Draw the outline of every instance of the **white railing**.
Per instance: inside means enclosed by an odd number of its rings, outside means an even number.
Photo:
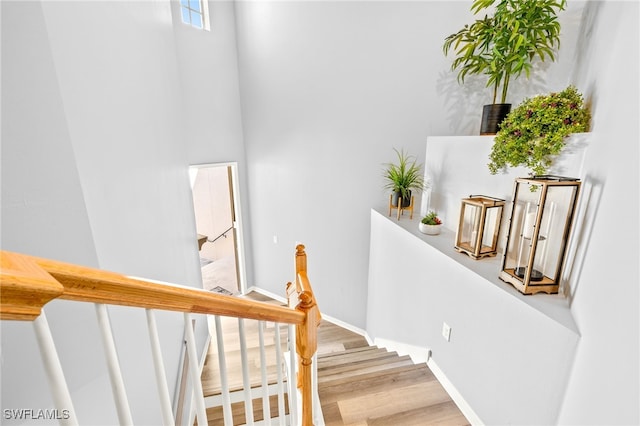
[[[296,284],[286,286],[290,307],[279,306],[187,288],[134,279],[111,273],[2,251],[0,319],[32,321],[57,411],[60,424],[77,425],[83,422],[77,417],[43,307],[48,301],[57,298],[94,303],[119,423],[123,425],[134,424],[113,334],[108,304],[134,306],[145,309],[162,421],[164,425],[180,424],[171,402],[155,316],[155,310],[183,311],[185,346],[185,363],[188,367],[189,394],[193,395],[188,424],[208,425],[207,409],[218,405],[222,409],[224,426],[238,424],[239,420],[234,418],[232,406],[236,402],[244,403],[244,424],[257,424],[254,418],[254,401],[262,401],[261,424],[298,425],[324,424],[313,404],[318,408],[317,393],[310,387],[315,385],[315,362],[316,330],[320,316],[306,276],[306,256],[303,246],[298,246],[296,253]],[[192,324],[193,315],[214,315],[215,331],[215,355],[221,390],[217,395],[205,395],[201,378],[202,373]],[[235,367],[230,367],[225,347],[230,345],[222,319],[237,318],[237,337],[240,350],[242,386],[231,389],[229,376]],[[250,375],[246,322],[257,327],[259,381]],[[268,380],[268,360],[275,359],[275,379]],[[286,350],[282,350],[281,334],[283,327],[287,331]],[[277,414],[272,417],[271,395],[277,398]],[[273,352],[267,352],[266,337],[273,340]],[[273,336],[265,336],[268,325],[273,324]]]

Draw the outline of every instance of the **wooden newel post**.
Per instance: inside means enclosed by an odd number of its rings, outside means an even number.
[[[321,318],[320,312],[307,277],[307,268],[306,254],[304,250],[304,245],[297,245],[295,261],[296,269],[296,279],[295,292],[292,285],[288,284],[287,292],[291,306],[295,302],[291,297],[294,291],[297,295],[295,309],[305,313],[305,320],[303,324],[296,326],[296,351],[299,359],[298,372],[298,386],[301,390],[302,398],[302,425],[307,426],[313,425],[312,372],[312,360],[317,348],[317,331]]]

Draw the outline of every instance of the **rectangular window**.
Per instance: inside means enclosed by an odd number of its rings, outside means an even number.
[[[206,0],[180,0],[180,6],[182,22],[183,22],[196,28],[201,29],[209,30],[209,22],[207,2]]]

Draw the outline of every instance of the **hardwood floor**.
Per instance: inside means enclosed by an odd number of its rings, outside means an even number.
[[[318,331],[318,390],[326,426],[358,426],[468,425],[469,423],[425,364],[415,365],[408,356],[401,356],[383,349],[369,346],[364,337],[326,321],[322,321]],[[242,380],[239,366],[235,360],[239,359],[237,342],[237,320],[223,319],[225,347],[231,373],[230,383],[232,388],[238,388]],[[211,346],[202,375],[205,396],[219,393],[219,372],[217,367],[215,345]],[[252,386],[259,386],[259,356],[254,348],[257,344],[257,322],[246,321],[247,339],[251,362],[250,371]],[[222,414],[219,408],[208,408],[209,425],[222,425]],[[241,401],[233,406],[235,424],[244,424],[244,405]],[[262,419],[262,402],[257,398],[254,402],[255,421]],[[277,363],[271,356],[268,369],[272,380]],[[251,298],[265,300],[264,296],[253,294]],[[274,341],[269,337],[266,343],[273,348]],[[274,401],[271,405],[272,413],[277,405]],[[273,329],[264,335],[273,336]],[[283,334],[282,343],[286,340]]]

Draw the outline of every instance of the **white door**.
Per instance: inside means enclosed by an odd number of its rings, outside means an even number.
[[[242,243],[239,215],[239,210],[237,190],[236,165],[226,163],[191,166],[190,171],[197,236],[200,249],[199,253],[204,289],[224,294],[236,294],[243,293],[245,289]]]

